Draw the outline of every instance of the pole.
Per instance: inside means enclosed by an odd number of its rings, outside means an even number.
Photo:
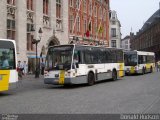
[[[38,41],[37,43],[36,41],[36,69],[35,74],[35,78],[39,78],[38,63],[37,50]]]

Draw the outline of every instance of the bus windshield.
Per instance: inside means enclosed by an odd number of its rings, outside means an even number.
[[[49,48],[46,60],[46,69],[51,70],[67,70],[71,69],[72,57],[73,50],[73,46],[55,46],[57,47],[53,47]]]
[[[125,61],[125,66],[136,66],[137,64],[137,58],[138,60],[137,55],[136,53],[134,54],[131,53],[131,54],[128,53],[124,55]]]
[[[15,69],[15,64],[14,53],[14,49],[6,49],[0,48],[0,70],[13,69]]]

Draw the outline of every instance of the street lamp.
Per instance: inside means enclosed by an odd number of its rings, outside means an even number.
[[[38,32],[39,34],[39,39],[32,39],[32,44],[35,44],[36,46],[36,64],[35,62],[36,67],[35,74],[35,78],[39,78],[39,67],[38,63],[37,50],[38,43],[41,41],[42,35],[43,32],[41,28],[40,28]],[[34,34],[35,30],[33,26],[32,25],[31,30],[32,34]]]

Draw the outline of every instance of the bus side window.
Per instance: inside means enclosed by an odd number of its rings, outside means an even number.
[[[74,58],[73,57],[73,62],[77,69],[78,67],[79,69],[79,63],[81,63],[81,59],[80,55],[81,57],[81,52],[79,51],[75,51]]]

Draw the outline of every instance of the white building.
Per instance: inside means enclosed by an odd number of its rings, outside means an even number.
[[[61,44],[66,44],[69,42],[68,33],[68,0],[0,0],[0,19],[1,17],[0,24],[0,38],[2,38],[6,39],[6,38],[15,40],[17,45],[17,50],[18,60],[23,61],[27,61],[29,64],[29,70],[34,70],[35,62],[35,54],[36,56],[35,44],[32,44],[32,42],[33,38],[39,40],[39,36],[38,32],[41,27],[42,31],[43,31],[41,40],[38,44],[38,56],[40,56],[40,54],[46,54],[47,50],[48,47],[52,45]],[[35,32],[31,32],[31,31],[32,26],[35,30]]]
[[[130,36],[126,36],[125,38],[121,40],[121,45],[123,49],[127,50],[131,50],[130,40]]]
[[[121,48],[121,25],[119,20],[118,19],[116,11],[112,10],[111,12],[110,10],[110,36],[109,45],[110,47]]]

